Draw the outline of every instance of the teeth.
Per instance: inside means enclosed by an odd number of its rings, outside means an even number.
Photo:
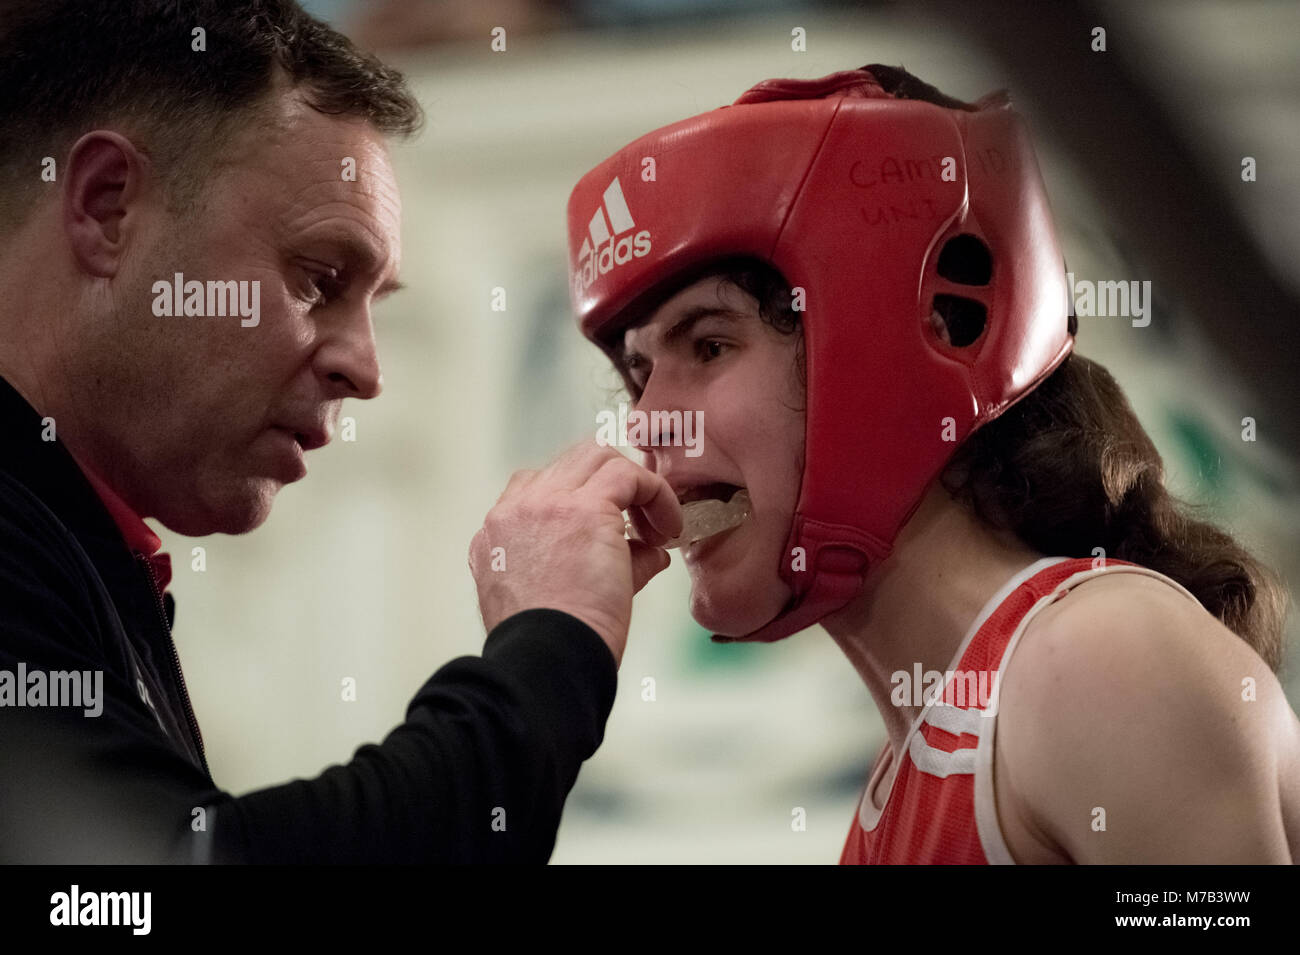
[[[748,516],[750,509],[750,499],[747,491],[742,488],[735,491],[730,500],[725,502],[717,499],[704,499],[683,504],[683,531],[679,536],[661,545],[666,549],[675,549],[715,535],[738,525]],[[635,540],[641,539],[629,520],[626,527],[629,538]]]

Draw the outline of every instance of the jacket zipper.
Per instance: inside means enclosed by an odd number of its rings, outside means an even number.
[[[167,643],[171,653],[173,675],[180,690],[187,720],[205,772],[211,780],[211,773],[207,763],[200,731],[191,704],[171,630],[167,622],[163,597],[151,564],[143,555],[135,554],[136,560],[143,565],[155,599],[155,607],[164,632],[167,636]]]

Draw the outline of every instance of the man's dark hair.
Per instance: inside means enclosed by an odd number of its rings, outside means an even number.
[[[42,159],[52,156],[60,167],[74,141],[92,128],[122,124],[158,167],[173,209],[182,209],[194,199],[206,173],[221,156],[223,143],[252,120],[280,73],[321,113],[362,117],[383,134],[405,136],[418,130],[423,114],[399,73],[356,49],[346,37],[308,14],[292,0],[2,0],[0,22],[0,224],[10,226],[23,219],[40,192]],[[200,28],[204,50],[194,50]]]

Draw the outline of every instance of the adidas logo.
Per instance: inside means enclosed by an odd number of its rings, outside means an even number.
[[[616,177],[603,193],[603,202],[589,221],[588,232],[579,251],[574,281],[579,294],[585,292],[599,277],[632,260],[647,255],[651,248],[651,235],[647,229],[630,234],[636,228],[618,178]]]

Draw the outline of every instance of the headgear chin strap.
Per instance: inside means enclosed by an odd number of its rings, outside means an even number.
[[[774,641],[809,626],[854,599],[868,573],[888,556],[898,533],[963,440],[1023,396],[1062,362],[1072,349],[1062,257],[1032,147],[1022,123],[1003,97],[987,97],[974,107],[954,108],[892,97],[866,67],[809,81],[769,79],[732,104],[657,130],[628,145],[583,177],[568,204],[571,292],[582,333],[605,348],[621,333],[620,316],[637,299],[674,278],[722,259],[751,256],[776,268],[792,288],[803,288],[807,392],[805,456],[800,495],[779,573],[794,591],[788,607],[758,631],[732,640]]]

